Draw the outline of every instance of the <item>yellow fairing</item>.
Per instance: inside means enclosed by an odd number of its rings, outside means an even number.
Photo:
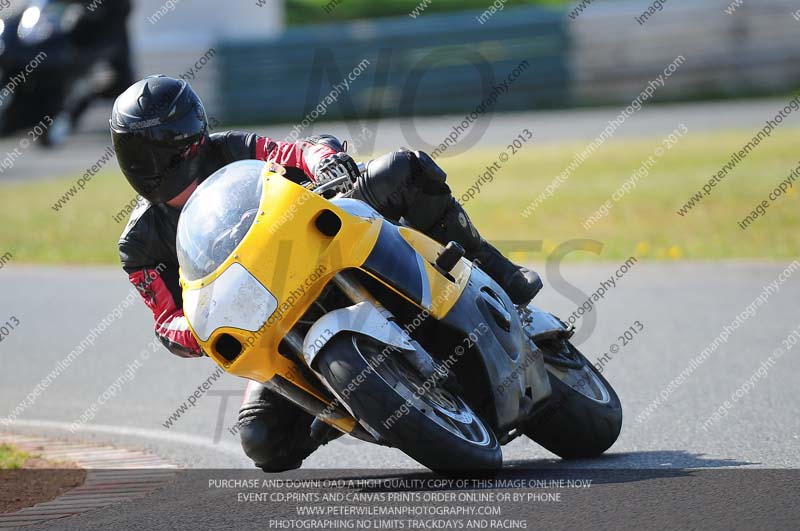
[[[212,282],[235,263],[239,263],[273,295],[277,302],[277,308],[260,330],[254,332],[225,326],[215,329],[205,341],[198,337],[198,341],[205,352],[230,373],[259,382],[267,382],[279,375],[323,402],[328,403],[315,384],[305,379],[293,360],[277,353],[279,344],[319,296],[332,277],[343,270],[361,267],[377,243],[384,222],[381,218],[367,219],[349,213],[303,187],[266,168],[263,175],[263,192],[257,219],[234,251],[213,273],[199,280],[187,281],[181,274],[181,284],[185,292],[200,289]],[[468,282],[471,266],[464,260],[452,271],[453,283],[427,262],[433,262],[442,246],[414,230],[401,228],[402,237],[423,257],[422,281],[428,285],[431,296],[430,304],[423,304],[434,318],[442,318],[452,307]],[[223,335],[230,335],[243,345],[242,353],[230,363],[219,352],[217,343]],[[341,227],[333,237],[325,235],[316,222],[319,216],[341,220]],[[328,421],[347,432],[352,431],[355,421],[351,417]]]
[[[195,282],[180,278],[184,291],[198,289],[211,282],[235,262],[239,263],[273,294],[279,305],[261,330],[256,332],[226,327],[215,329],[206,342],[198,339],[204,351],[231,374],[265,383],[278,374],[319,399],[324,400],[313,384],[307,381],[297,369],[293,361],[277,353],[279,343],[318,297],[330,278],[344,269],[359,266],[369,253],[379,233],[380,222],[351,216],[319,196],[275,173],[266,172],[260,209],[257,219],[234,253],[212,274]],[[219,354],[214,344],[224,333],[233,336],[244,346],[243,352],[231,364]],[[342,226],[335,238],[326,237],[315,225],[316,218],[325,211],[333,211],[342,221]]]

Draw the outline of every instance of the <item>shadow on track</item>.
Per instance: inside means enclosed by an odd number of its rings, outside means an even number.
[[[442,477],[433,472],[407,471],[388,471],[376,474],[374,470],[353,470],[348,473],[337,471],[336,480],[372,480],[374,487],[361,490],[365,492],[388,492],[454,490],[497,489],[497,481],[507,480],[591,480],[593,485],[608,484],[618,484],[655,479],[689,477],[702,470],[736,467],[757,464],[729,459],[705,459],[702,454],[694,454],[684,451],[654,451],[608,454],[595,459],[573,460],[517,460],[506,462],[500,473],[484,486],[477,486],[473,483],[463,489],[458,489],[452,481],[444,482],[439,486],[430,480]]]

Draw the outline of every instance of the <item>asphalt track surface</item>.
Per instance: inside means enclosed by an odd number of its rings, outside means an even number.
[[[446,160],[473,147],[506,146],[526,127],[533,131],[537,143],[542,144],[567,141],[588,142],[595,138],[624,107],[620,105],[600,108],[514,113],[498,113],[481,118],[458,138],[460,143],[446,150],[439,161],[446,165]],[[787,103],[785,99],[774,98],[742,101],[648,105],[628,118],[613,134],[616,139],[667,136],[682,122],[693,134],[726,129],[741,129],[754,134]],[[79,132],[58,150],[37,149],[36,145],[19,151],[20,137],[11,137],[0,140],[0,160],[17,150],[12,156],[13,167],[0,172],[0,182],[51,178],[60,176],[79,177],[101,159],[111,142],[107,127],[111,102],[100,102],[90,109]],[[404,119],[366,120],[362,122],[315,122],[301,136],[329,133],[350,141],[352,155],[358,159],[360,154],[381,153],[404,147],[432,151],[452,133],[454,127],[464,119],[463,115]],[[271,126],[257,126],[240,128],[278,139],[285,139],[291,132],[293,124],[279,124]],[[782,127],[800,126],[800,114],[794,113],[783,122]],[[359,141],[359,134],[367,140]]]
[[[796,491],[800,454],[800,413],[796,397],[799,346],[790,349],[761,378],[753,375],[799,324],[800,270],[748,319],[648,417],[637,419],[653,401],[784,269],[785,263],[717,263],[637,264],[578,324],[582,349],[592,361],[618,343],[620,334],[640,320],[645,329],[606,363],[604,373],[621,396],[625,418],[621,437],[603,459],[565,463],[532,442],[521,438],[504,447],[505,468],[501,478],[527,480],[592,480],[591,489],[561,489],[561,501],[499,502],[504,521],[525,523],[528,528],[613,528],[797,529],[797,503],[788,506],[784,493]],[[138,365],[131,379],[123,376],[152,340],[152,317],[137,299],[57,378],[3,430],[149,450],[188,469],[174,483],[145,499],[36,527],[43,529],[281,529],[281,523],[298,519],[296,502],[239,502],[240,488],[211,488],[209,480],[268,477],[255,470],[228,429],[234,424],[244,382],[224,374],[168,429],[163,424],[217,368],[207,359],[183,361],[160,349]],[[0,325],[14,316],[20,323],[0,344],[0,420],[8,416],[52,369],[131,293],[123,272],[111,267],[40,268],[10,263],[0,269]],[[343,438],[324,447],[306,460],[302,471],[275,476],[279,478],[353,479],[379,478],[388,485],[355,490],[366,492],[439,492],[532,493],[536,489],[468,489],[391,483],[436,478],[400,452]],[[648,106],[617,130],[617,139],[668,134],[681,121],[693,132],[735,128],[753,132],[784,105],[783,99],[728,103]],[[496,115],[480,138],[480,147],[502,146],[523,128],[531,126],[539,142],[590,141],[620,109],[612,108]],[[58,151],[29,150],[16,160],[13,169],[0,174],[0,181],[40,179],[80,174],[97,161],[110,141],[101,129],[105,111],[95,108],[84,131]],[[561,273],[572,289],[545,273],[546,289],[537,299],[540,306],[567,317],[586,296],[593,292],[617,265],[564,265]],[[414,145],[402,133],[402,119],[366,123],[376,134],[374,152]],[[442,140],[461,117],[415,118],[421,137],[432,144]],[[68,428],[116,381],[119,391],[74,433]],[[748,380],[754,384],[717,423],[701,427]],[[352,137],[358,130],[353,124],[321,123],[307,131]],[[252,128],[258,132],[282,139],[292,125]],[[430,514],[403,528],[420,528],[441,518]],[[0,140],[0,155],[15,148],[15,139]],[[351,515],[338,517],[347,521],[365,518]],[[797,126],[797,114],[786,121]]]
[[[591,331],[579,347],[593,360],[619,341],[619,336],[638,320],[645,329],[606,363],[604,373],[621,397],[626,418],[620,438],[604,458],[565,463],[532,442],[521,438],[504,447],[505,478],[593,480],[591,489],[561,489],[561,502],[503,503],[502,519],[527,521],[527,526],[641,528],[646,525],[732,529],[768,522],[773,529],[797,527],[797,507],[776,493],[796,492],[797,471],[747,472],[751,469],[800,469],[800,422],[796,395],[800,345],[790,349],[783,341],[800,325],[796,302],[800,296],[800,271],[796,271],[699,366],[646,419],[636,418],[762,291],[762,287],[776,280],[787,264],[746,262],[718,264],[636,264],[577,325]],[[162,424],[215,369],[210,360],[182,360],[162,351],[152,354],[88,424],[71,434],[68,427],[113,383],[151,342],[151,316],[137,299],[96,341],[44,390],[7,430],[150,450],[191,470],[173,484],[143,500],[40,526],[44,529],[264,529],[279,528],[273,519],[297,517],[297,503],[239,502],[240,488],[211,488],[208,479],[268,477],[251,469],[234,436],[224,430],[233,423],[244,383],[224,374],[203,397],[169,429]],[[124,274],[112,268],[24,268],[11,265],[0,270],[3,313],[15,316],[20,323],[0,345],[4,366],[0,374],[0,418],[5,417],[91,330],[130,293]],[[399,451],[341,438],[313,454],[300,472],[273,477],[406,480],[435,478]],[[570,284],[589,295],[617,268],[612,265],[564,265],[561,273]],[[578,297],[552,285],[538,297],[539,305],[565,317],[573,312]],[[702,424],[749,379],[754,385],[734,402],[725,417],[704,429]],[[418,487],[390,485],[377,491],[458,492],[465,490]],[[762,377],[752,378],[764,361],[780,347],[786,351]],[[533,492],[487,488],[468,492]],[[231,397],[221,410],[221,396]]]

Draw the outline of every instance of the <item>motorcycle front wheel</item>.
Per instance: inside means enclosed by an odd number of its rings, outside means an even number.
[[[331,387],[346,403],[357,418],[365,422],[391,445],[432,470],[445,475],[492,474],[502,467],[501,447],[494,433],[471,409],[461,398],[430,377],[426,379],[405,358],[402,353],[362,334],[338,334],[325,345],[316,360],[317,368]]]
[[[526,436],[560,457],[566,459],[589,458],[599,456],[614,444],[620,432],[622,423],[622,407],[616,392],[596,368],[566,339],[552,339],[538,344],[543,353],[552,389],[552,394],[543,409],[527,422],[523,430]]]

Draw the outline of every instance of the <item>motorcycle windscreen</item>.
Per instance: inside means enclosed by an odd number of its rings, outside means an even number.
[[[263,189],[263,172],[267,164],[261,161],[248,160],[232,163],[219,170],[199,185],[182,210],[177,229],[177,255],[184,278],[190,281],[202,279],[214,272],[234,251],[252,227],[258,213]]]

